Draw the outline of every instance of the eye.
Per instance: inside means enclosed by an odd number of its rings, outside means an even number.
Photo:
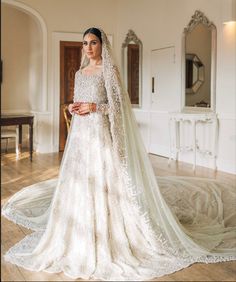
[[[85,46],[88,44],[87,41],[84,41],[83,44]]]
[[[92,45],[96,45],[97,43],[97,41],[92,41],[91,43]]]

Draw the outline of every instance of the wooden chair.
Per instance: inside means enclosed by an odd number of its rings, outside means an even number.
[[[7,154],[8,148],[8,140],[12,138],[15,138],[15,146],[16,154],[17,158],[19,155],[19,151],[18,147],[19,143],[18,144],[19,140],[19,129],[17,125],[15,129],[5,129],[1,127],[1,139],[5,139],[6,141],[6,147],[5,151]]]
[[[67,133],[69,132],[71,121],[71,117],[72,117],[68,109],[69,104],[65,104],[64,106],[63,104],[63,113],[66,124],[67,129]]]

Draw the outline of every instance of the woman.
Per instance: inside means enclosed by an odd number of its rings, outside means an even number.
[[[235,259],[235,222],[233,222],[235,189],[229,186],[225,187],[216,181],[203,179],[187,178],[158,178],[158,183],[143,145],[132,111],[128,95],[122,86],[118,71],[112,56],[110,44],[105,34],[101,29],[91,28],[84,33],[83,50],[84,54],[80,69],[75,76],[74,102],[69,108],[73,116],[71,127],[60,169],[59,178],[35,184],[25,188],[13,196],[3,208],[3,214],[10,219],[35,231],[10,249],[5,256],[6,260],[33,271],[62,272],[73,278],[127,281],[149,279],[177,271],[195,262],[213,262],[226,261]]]

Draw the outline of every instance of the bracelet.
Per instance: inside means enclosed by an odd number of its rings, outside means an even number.
[[[90,103],[89,106],[89,113],[93,112],[92,103]]]

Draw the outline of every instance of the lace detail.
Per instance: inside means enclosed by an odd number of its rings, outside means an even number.
[[[17,223],[36,231],[11,248],[5,256],[6,260],[30,270],[38,271],[57,272],[62,271],[71,278],[96,279],[107,281],[142,281],[174,272],[195,262],[213,262],[226,261],[235,259],[235,201],[235,188],[208,179],[182,178],[156,178],[141,139],[127,93],[121,82],[119,72],[113,59],[110,44],[102,30],[102,46],[103,72],[92,75],[84,75],[81,70],[89,62],[83,57],[81,69],[75,75],[74,101],[92,102],[97,104],[97,112],[82,116],[73,115],[58,179],[35,184],[25,188],[13,196],[3,207],[3,215]]]
[[[97,73],[90,75],[83,74],[82,70],[81,69],[76,73],[75,78],[74,98],[74,102],[82,101],[85,102],[96,103],[97,105],[97,113],[102,113],[100,114],[108,115],[109,113],[109,108],[105,86],[104,80],[102,72]]]
[[[108,115],[109,113],[109,105],[107,104],[98,104],[97,107],[97,112],[99,112],[103,114]]]
[[[81,69],[76,72],[75,77],[74,98],[74,102],[87,102],[99,104],[103,104],[107,103],[107,95],[105,89],[105,85],[103,75],[103,73],[101,72],[90,75],[83,74]]]

